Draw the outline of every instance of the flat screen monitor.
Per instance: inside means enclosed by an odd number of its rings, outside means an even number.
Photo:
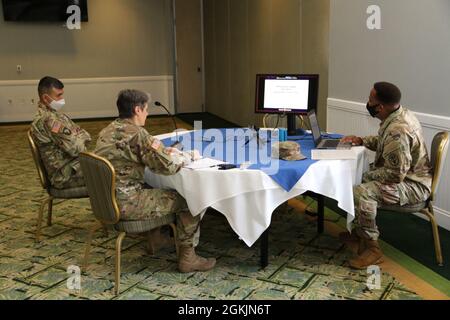
[[[306,115],[311,110],[315,110],[317,107],[318,91],[319,75],[303,75],[281,74],[258,74],[256,80],[255,113],[272,113],[295,114]]]
[[[81,13],[80,21],[88,21],[88,15],[87,0],[2,0],[4,20],[9,21],[56,22],[61,22],[66,21],[71,14],[67,14],[67,8],[72,5],[79,5]]]

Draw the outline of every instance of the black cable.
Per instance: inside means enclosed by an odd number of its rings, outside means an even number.
[[[156,106],[164,108],[164,109],[171,118],[173,122],[175,128],[176,138],[176,142],[171,145],[172,148],[176,148],[180,150],[181,151],[183,150],[183,146],[179,141],[178,132],[178,128],[174,117],[165,106],[158,101],[156,101],[154,102],[155,106]]]

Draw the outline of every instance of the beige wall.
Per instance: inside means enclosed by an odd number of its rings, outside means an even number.
[[[205,47],[206,81],[206,110],[225,119],[244,126],[255,122],[257,117],[254,113],[254,103],[255,81],[257,73],[291,72],[301,72],[301,19],[300,0],[205,0],[204,4],[205,16]]]
[[[256,73],[321,73],[320,119],[325,119],[325,103],[327,94],[328,64],[328,30],[329,0],[204,0],[205,22],[206,106],[207,111],[240,125],[244,126],[254,123],[261,123],[261,117],[254,114],[254,96]]]
[[[88,0],[89,22],[82,23],[82,30],[69,31],[58,24],[3,22],[3,13],[0,5],[0,80],[16,80],[37,79],[47,74],[62,78],[112,77],[154,75],[173,75],[173,36],[171,0]],[[23,72],[18,74],[15,67],[19,64],[23,66]]]
[[[319,93],[318,108],[317,112],[322,131],[326,129],[326,119],[328,91],[329,67],[329,37],[330,15],[330,0],[302,0],[302,18],[303,20],[302,37],[303,67],[302,72],[307,73],[318,73],[320,76]]]

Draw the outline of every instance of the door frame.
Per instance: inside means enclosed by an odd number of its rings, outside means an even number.
[[[177,114],[179,109],[179,99],[178,94],[179,90],[178,63],[177,36],[177,29],[176,6],[176,0],[172,0],[172,8],[173,30],[174,52],[174,100],[175,104],[174,108],[175,110],[175,114]],[[202,80],[202,88],[201,86],[202,94],[202,108],[201,112],[205,112],[206,108],[205,103],[206,99],[205,70],[205,54],[204,31],[204,0],[198,0],[200,3],[200,15],[201,19],[200,23],[201,29],[201,50],[202,58],[201,56]]]

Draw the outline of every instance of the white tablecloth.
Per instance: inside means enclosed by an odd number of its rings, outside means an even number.
[[[212,207],[224,215],[235,232],[248,246],[252,246],[265,230],[269,227],[273,211],[284,202],[308,191],[312,191],[330,198],[337,200],[339,207],[348,213],[347,218],[348,226],[354,218],[353,186],[361,183],[362,175],[368,164],[367,155],[364,147],[357,147],[357,160],[323,160],[312,164],[290,192],[286,191],[267,175],[260,170],[242,170],[238,169],[222,171],[214,168],[195,170],[183,168],[176,174],[171,176],[157,175],[146,168],[145,175],[145,181],[154,188],[173,189],[177,190],[186,200],[192,215],[203,215],[208,207]],[[171,136],[171,133],[156,137],[163,139]]]

